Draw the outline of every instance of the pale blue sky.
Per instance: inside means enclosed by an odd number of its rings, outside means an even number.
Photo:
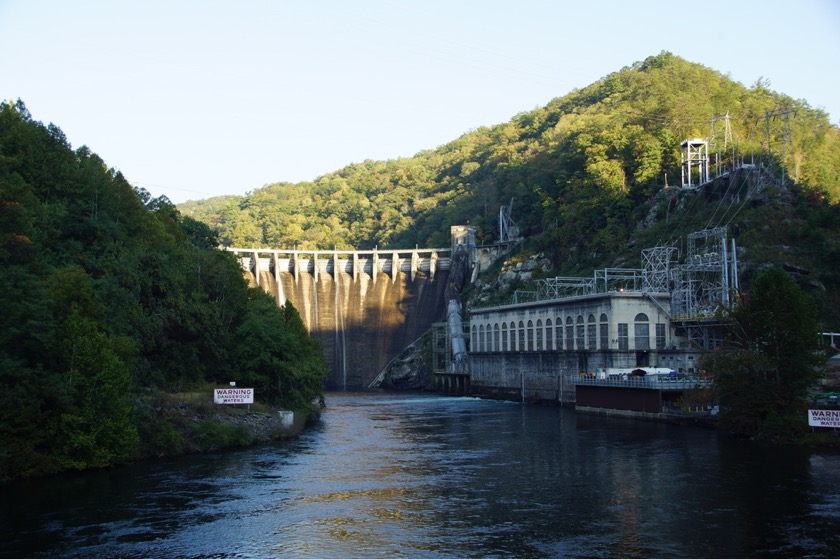
[[[832,124],[840,121],[840,0],[653,1],[447,0],[401,1],[363,0],[0,0],[0,99],[22,99],[36,120],[58,124],[74,147],[87,145],[134,183],[176,202],[225,194],[240,195],[273,182],[310,180],[356,161],[404,157],[445,144],[473,128],[501,123],[663,50],[714,69],[749,87],[762,77],[776,90],[829,112]]]

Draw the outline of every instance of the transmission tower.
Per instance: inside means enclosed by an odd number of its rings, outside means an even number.
[[[677,247],[667,246],[660,246],[642,250],[643,274],[643,282],[645,291],[652,292],[665,292],[669,291],[669,287],[668,283],[670,272],[670,267],[674,255],[677,251]]]
[[[788,145],[792,145],[792,138],[790,116],[796,117],[796,111],[791,109],[786,109],[765,113],[766,143],[768,154],[771,147],[771,122],[776,120],[779,117],[783,117],[781,150],[780,148],[781,159],[782,183],[784,184],[785,179],[786,159]]]
[[[710,146],[711,151],[716,154],[716,176],[723,174],[726,170],[722,165],[723,158],[725,155],[729,146],[732,145],[732,171],[735,167],[735,154],[730,123],[730,116],[728,111],[725,115],[713,117],[711,121]],[[718,136],[718,122],[724,122],[723,141],[723,145],[721,150],[721,143]]]
[[[512,198],[508,206],[501,206],[499,213],[499,229],[500,235],[499,242],[504,243],[515,240],[519,238],[519,229],[511,217],[512,213],[514,199]]]
[[[727,243],[727,227],[719,227],[689,234],[685,262],[674,271],[672,278],[675,287],[672,296],[672,307],[673,315],[694,318],[712,317],[719,308],[731,306],[733,290],[737,290],[737,262],[733,245],[730,249]]]

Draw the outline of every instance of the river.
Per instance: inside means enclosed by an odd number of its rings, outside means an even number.
[[[657,558],[787,557],[834,558],[840,556],[840,455],[795,448],[761,446],[705,429],[576,414],[570,409],[461,398],[418,395],[330,393],[321,422],[297,439],[231,452],[168,459],[93,473],[17,483],[4,487],[0,513],[0,557],[135,558],[544,558]]]

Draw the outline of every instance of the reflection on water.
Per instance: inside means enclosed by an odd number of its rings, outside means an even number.
[[[840,456],[764,446],[722,437],[713,431],[575,414],[572,410],[460,398],[390,395],[331,394],[321,423],[297,440],[236,452],[180,458],[74,477],[18,484],[5,488],[0,513],[0,557],[169,557],[177,558],[358,557],[584,557],[588,558],[715,557],[836,557],[840,548]]]

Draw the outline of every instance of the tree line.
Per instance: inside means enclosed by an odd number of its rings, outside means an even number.
[[[667,185],[679,185],[681,166],[680,142],[688,138],[709,138],[711,159],[731,166],[733,158],[767,166],[802,186],[822,190],[831,201],[840,200],[840,130],[829,123],[826,112],[773,91],[765,79],[748,88],[711,69],[663,52],[549,102],[546,106],[515,115],[509,122],[477,128],[442,146],[396,160],[359,162],[304,183],[274,183],[243,196],[218,197],[179,205],[183,212],[210,225],[225,245],[243,247],[255,246],[315,249],[432,246],[448,246],[448,225],[468,222],[477,227],[480,242],[498,238],[498,209],[515,199],[515,217],[524,233],[558,261],[583,268],[616,255],[615,247],[627,241],[651,198]],[[783,110],[788,111],[787,123],[779,115]]]
[[[181,214],[165,197],[155,198],[131,185],[86,146],[74,150],[58,126],[36,122],[21,101],[0,105],[0,448],[0,479],[114,464],[159,451],[154,447],[168,429],[148,407],[149,395],[235,381],[254,387],[259,400],[289,409],[313,412],[313,401],[321,394],[325,370],[319,346],[307,333],[296,310],[290,305],[280,308],[263,291],[249,288],[233,255],[218,249],[218,235],[205,224]]]

